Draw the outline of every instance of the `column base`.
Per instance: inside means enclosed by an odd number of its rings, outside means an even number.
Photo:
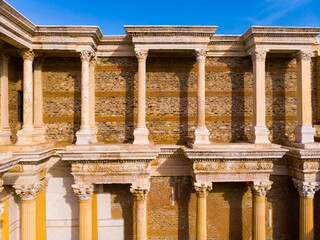
[[[91,127],[91,130],[94,134],[93,138],[92,143],[97,143],[98,142],[97,137],[98,130],[97,127]]]
[[[251,126],[250,129],[250,137],[251,135],[250,142],[251,142],[255,144],[270,144],[270,142],[268,138],[269,134],[269,132],[267,128],[266,127],[256,126]]]
[[[38,143],[45,143],[46,141],[46,137],[45,139],[46,135],[46,132],[44,128],[45,127],[36,127],[35,129],[36,131],[38,136],[37,137]]]
[[[16,145],[32,145],[37,144],[39,143],[38,134],[38,133],[34,127],[22,127],[22,129],[18,131],[17,135],[18,139]]]
[[[193,145],[204,145],[211,144],[210,140],[209,142],[209,137],[210,133],[208,129],[204,126],[200,127],[198,127],[195,129],[194,136],[194,140]]]
[[[11,138],[11,129],[9,128],[4,128],[0,130],[0,145],[10,145],[11,143],[10,136]]]
[[[150,144],[150,142],[148,138],[149,134],[149,132],[147,128],[145,127],[139,127],[135,129],[133,135],[134,135],[134,139],[133,144],[146,145]]]
[[[80,129],[76,134],[77,142],[76,140],[76,145],[88,145],[94,143],[94,133],[91,129],[87,130],[82,130]]]
[[[310,125],[297,125],[294,131],[295,137],[295,141],[299,143],[313,143],[314,141],[315,129]]]

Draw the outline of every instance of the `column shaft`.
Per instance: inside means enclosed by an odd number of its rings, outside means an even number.
[[[136,203],[136,214],[137,220],[136,224],[137,224],[136,228],[137,234],[137,240],[147,240],[147,219],[146,204],[146,200],[144,199],[140,200],[137,200]]]
[[[94,135],[93,142],[97,142],[97,131],[95,119],[95,66],[96,62],[95,58],[93,58],[90,63],[90,67],[89,72],[90,70],[89,87],[89,92],[90,90],[89,97],[89,108],[90,114],[89,112],[90,118],[90,129],[93,131]]]
[[[253,240],[264,240],[266,239],[265,232],[266,231],[265,226],[265,196],[255,196],[254,194],[253,199]]]
[[[134,140],[133,144],[150,144],[149,140],[148,139],[149,132],[146,126],[146,62],[148,50],[144,49],[141,49],[136,51],[136,55],[138,59],[138,93],[137,114],[137,126],[134,131]]]
[[[196,239],[199,240],[206,240],[207,238],[207,221],[206,223],[207,217],[207,198],[206,196],[202,197],[197,196],[197,207],[196,226]]]
[[[256,50],[252,52],[253,72],[253,124],[250,130],[251,137],[250,141],[257,144],[261,143],[263,144],[270,143],[269,138],[268,140],[269,132],[266,126],[266,109],[265,104],[266,106],[265,95],[265,63],[267,51],[263,50]]]
[[[80,130],[76,133],[77,139],[76,144],[79,145],[86,145],[92,143],[94,143],[94,134],[92,130],[91,131],[90,116],[90,66],[89,62],[94,54],[94,52],[88,51],[83,51],[80,53],[81,61],[81,115],[81,125]]]
[[[299,201],[300,203],[300,214],[299,233],[299,239],[302,240],[314,240],[314,213],[313,202],[313,198],[309,198],[301,196]]]
[[[206,127],[205,124],[205,68],[206,50],[202,49],[198,49],[196,50],[197,56],[197,126],[195,130],[194,137],[194,145],[210,144],[209,137],[210,133]]]
[[[21,203],[21,240],[36,240],[36,201],[37,200],[34,199],[30,200],[22,200]]]
[[[295,141],[302,143],[314,143],[314,136],[315,130],[312,126],[312,114],[311,91],[311,61],[312,51],[300,51],[297,55],[297,126],[295,130]]]
[[[11,130],[9,124],[9,107],[8,100],[9,102],[8,95],[8,91],[9,87],[8,83],[9,67],[9,55],[5,54],[2,54],[2,61],[1,68],[0,73],[1,71],[1,116],[0,123],[1,121],[0,134],[0,145],[4,145],[11,144],[10,138],[11,134]]]
[[[92,199],[88,199],[90,200],[80,200],[79,203],[79,240],[92,240]]]

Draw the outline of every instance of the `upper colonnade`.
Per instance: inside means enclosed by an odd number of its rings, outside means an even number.
[[[103,34],[98,26],[37,26],[26,18],[3,0],[0,3],[0,39],[19,49],[32,49],[38,52],[77,52],[85,50],[92,50],[96,51],[97,56],[135,56],[134,49],[165,50],[194,50],[199,48],[203,48],[207,49],[207,57],[220,56],[246,56],[256,49],[280,52],[289,52],[303,50],[313,50],[314,57],[320,55],[320,42],[317,36],[320,32],[320,28],[306,27],[270,27],[252,26],[242,35],[216,35],[217,26],[125,26],[126,35],[109,36]]]

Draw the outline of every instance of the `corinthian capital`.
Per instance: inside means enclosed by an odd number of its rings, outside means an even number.
[[[309,198],[313,198],[317,190],[318,191],[320,188],[320,184],[317,182],[305,182],[298,179],[293,178],[292,181],[293,179],[294,184],[298,191],[300,196],[303,197]]]
[[[18,53],[19,54],[22,56],[23,60],[33,60],[35,58],[35,54],[33,50],[31,49],[21,49],[23,50],[19,50]]]
[[[313,50],[300,50],[297,54],[297,59],[298,61],[305,60],[311,61],[312,53],[313,55]]]
[[[267,54],[268,50],[255,50],[253,51],[252,51],[250,55],[251,55],[252,61],[265,61],[266,59]]]
[[[195,182],[194,185],[194,187],[196,191],[197,196],[200,198],[207,197],[210,190],[212,190],[212,183],[201,183]]]
[[[75,184],[73,185],[72,185],[74,193],[76,194],[80,201],[81,200],[90,200],[92,197],[94,189],[94,186],[91,184]]]
[[[84,50],[80,52],[80,57],[81,61],[90,61],[92,57],[96,56],[95,55],[95,52],[94,51]]]
[[[253,196],[266,196],[267,192],[267,191],[271,189],[272,181],[256,181],[258,182],[253,182],[251,186]]]
[[[137,49],[139,50],[135,50],[136,58],[137,56],[138,60],[146,60],[147,58],[148,53],[148,49]]]
[[[195,49],[196,53],[197,59],[205,59],[207,54],[207,51],[205,49],[201,48],[202,49]]]
[[[137,201],[141,200],[145,200],[148,192],[149,192],[150,187],[150,183],[148,182],[137,182],[132,184],[130,190],[132,194],[133,192],[134,199]]]
[[[44,182],[42,181],[40,181],[40,182],[32,184],[20,185],[15,185],[13,186],[17,195],[19,195],[22,201],[27,201],[35,199],[37,194],[38,194],[39,190],[43,187]]]

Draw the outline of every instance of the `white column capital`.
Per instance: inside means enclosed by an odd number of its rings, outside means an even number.
[[[22,56],[23,60],[31,60],[33,61],[35,57],[35,54],[33,50],[31,49],[21,49],[23,50],[19,50],[18,53],[19,54]]]
[[[252,60],[253,61],[264,61],[266,60],[267,52],[270,50],[264,49],[256,49],[251,52],[250,53]]]
[[[311,61],[311,58],[313,54],[314,50],[302,50],[298,51],[298,52],[296,56],[297,60],[300,61],[304,60],[307,61]]]
[[[194,185],[194,187],[196,191],[197,196],[200,197],[207,197],[210,190],[211,192],[212,188],[212,183],[205,183],[195,182]]]
[[[266,196],[268,190],[269,191],[271,189],[272,181],[254,181],[251,186],[253,196]]]
[[[292,178],[294,184],[298,191],[300,196],[303,197],[310,198],[314,198],[315,193],[320,189],[320,183],[318,182],[307,182],[294,178]]]
[[[36,199],[36,195],[38,194],[40,190],[46,186],[47,182],[46,180],[43,180],[39,182],[38,183],[21,185],[14,185],[13,188],[15,189],[15,193],[20,196],[21,200],[23,201],[27,201]]]
[[[148,193],[150,189],[150,183],[148,182],[135,182],[134,184],[133,182],[130,188],[130,192],[133,193],[135,200],[145,200]]]
[[[95,55],[95,52],[93,51],[88,50],[84,50],[80,52],[80,57],[81,61],[90,61],[92,57],[96,56]]]
[[[93,194],[94,188],[93,184],[73,184],[72,187],[74,192],[79,199],[79,200],[83,201],[84,200],[89,200],[91,199]]]
[[[205,59],[207,55],[207,50],[203,48],[198,48],[200,49],[195,49],[197,58],[197,60]]]
[[[147,59],[148,53],[148,49],[136,49],[135,52],[135,54],[137,58],[139,61],[141,60],[145,61]]]

